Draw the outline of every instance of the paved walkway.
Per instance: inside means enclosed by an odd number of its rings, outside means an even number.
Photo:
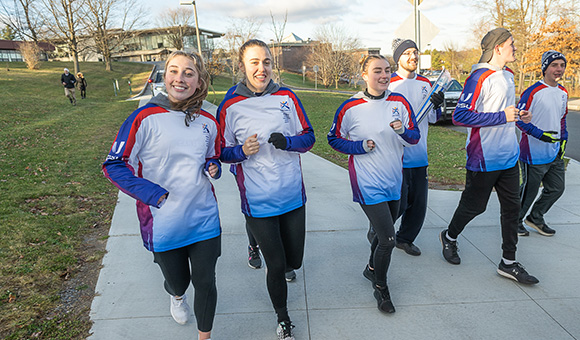
[[[424,228],[415,243],[424,251],[420,257],[412,257],[395,248],[389,273],[389,285],[397,313],[386,316],[377,310],[370,283],[361,275],[370,251],[366,236],[368,223],[360,207],[352,201],[348,171],[308,152],[302,159],[307,196],[307,231],[304,266],[298,272],[297,280],[289,284],[289,309],[295,328],[296,340],[387,339],[580,339],[580,188],[580,163],[571,161],[568,167],[566,192],[547,215],[547,221],[558,231],[554,237],[544,237],[533,231],[518,243],[518,258],[541,282],[534,286],[524,286],[499,276],[495,271],[500,257],[499,205],[494,192],[486,212],[471,222],[459,239],[461,266],[449,265],[442,257],[438,234],[448,223],[458,203],[460,192],[430,190],[428,212]],[[142,339],[196,339],[195,321],[181,327],[169,315],[169,298],[163,288],[162,276],[151,255],[142,245],[133,199],[121,193],[113,218],[109,239],[90,314],[93,324],[91,340]],[[214,182],[223,229],[222,255],[217,264],[218,304],[212,340],[275,339],[276,318],[267,295],[264,269],[254,270],[247,267],[247,240],[237,187],[232,176],[225,170],[220,180]]]

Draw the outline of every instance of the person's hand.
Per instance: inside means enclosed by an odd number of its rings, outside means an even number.
[[[558,158],[563,159],[564,157],[566,145],[567,140],[562,140],[561,143],[560,149],[558,153]]]
[[[402,134],[404,131],[403,123],[398,119],[393,121],[389,124],[392,129],[398,134]]]
[[[276,132],[275,132],[271,134],[269,139],[268,142],[272,144],[275,148],[283,150],[286,150],[287,146],[287,142],[286,138],[283,134]]]
[[[430,100],[433,105],[433,109],[436,110],[441,107],[445,99],[444,93],[441,91],[437,92],[436,92],[431,95]]]
[[[66,82],[62,82],[63,85],[66,85]]]
[[[504,111],[505,112],[506,122],[513,122],[519,119],[519,110],[512,105],[507,107],[506,107]]]
[[[556,131],[545,131],[540,137],[539,139],[544,142],[551,143],[555,143],[560,141],[560,139],[554,137],[554,135],[558,135]]]
[[[208,172],[211,177],[211,178],[215,178],[216,174],[217,175],[219,167],[218,169],[218,167],[215,163],[211,163],[208,168]]]
[[[367,146],[370,151],[372,151],[375,147],[376,145],[374,141],[372,140],[367,140]]]
[[[168,193],[165,193],[164,195],[160,197],[157,203],[157,207],[158,206],[166,199],[167,199],[168,195]]]
[[[524,123],[530,123],[532,119],[532,115],[530,111],[526,110],[520,110],[519,113],[519,119]]]
[[[248,156],[256,154],[259,150],[259,143],[257,139],[257,134],[254,134],[246,139],[242,147],[242,149],[245,155]]]

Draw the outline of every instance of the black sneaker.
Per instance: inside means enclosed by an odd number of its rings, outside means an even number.
[[[451,241],[446,237],[447,229],[446,229],[441,232],[439,236],[441,243],[443,247],[442,253],[444,258],[450,263],[455,265],[459,265],[461,261],[459,255],[458,257],[458,252],[457,241]]]
[[[417,256],[421,255],[421,250],[415,245],[413,243],[397,242],[396,244],[396,248],[402,249],[404,251],[408,254],[413,256]]]
[[[518,236],[529,236],[529,231],[522,225],[524,224],[519,224],[518,227]]]
[[[545,224],[536,223],[532,222],[529,218],[529,216],[527,216],[524,221],[527,225],[535,229],[539,233],[544,236],[552,236],[554,235],[556,231]]]
[[[295,326],[289,321],[283,321],[279,323],[276,331],[278,339],[281,340],[294,340],[293,332],[292,330]]]
[[[296,279],[296,275],[295,271],[291,269],[292,270],[288,270],[290,271],[285,272],[285,278],[287,282],[291,282],[295,280]]]
[[[375,274],[374,270],[370,270],[369,265],[366,265],[366,266],[363,272],[363,276],[369,280],[373,284],[373,288],[375,286],[376,282]]]
[[[527,273],[525,269],[520,263],[516,262],[510,265],[506,265],[503,261],[500,261],[497,271],[500,275],[514,280],[520,283],[527,284],[536,284],[540,281],[535,277]]]
[[[374,288],[374,297],[376,298],[377,302],[378,309],[382,312],[389,313],[394,313],[395,309],[390,296],[389,292],[388,287],[380,287],[375,285]]]
[[[248,261],[248,266],[254,269],[260,269],[262,265],[262,261],[260,257],[259,247],[257,245],[256,247],[248,246],[248,256],[249,254]]]

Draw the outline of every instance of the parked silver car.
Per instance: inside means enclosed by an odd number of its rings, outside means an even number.
[[[451,84],[449,88],[445,93],[445,99],[444,104],[441,109],[442,109],[442,115],[439,121],[451,120],[453,112],[454,111],[460,96],[463,90],[463,86],[455,79],[452,79]]]
[[[167,95],[166,89],[164,81],[164,70],[158,70],[153,77],[149,79],[149,81],[151,88],[153,96],[155,96],[159,93],[161,93],[165,95]]]

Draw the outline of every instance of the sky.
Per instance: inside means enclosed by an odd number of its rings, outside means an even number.
[[[407,0],[242,0],[196,0],[199,26],[212,31],[225,32],[233,20],[250,17],[255,17],[262,21],[259,38],[267,42],[274,38],[270,14],[270,10],[277,20],[283,20],[284,12],[288,10],[288,19],[284,35],[295,34],[303,39],[313,38],[316,27],[330,23],[345,27],[349,33],[361,39],[363,47],[380,47],[382,55],[392,54],[391,43],[395,37],[395,32],[409,16],[413,14],[413,5]],[[475,10],[463,1],[455,0],[424,0],[419,7],[423,15],[441,31],[430,42],[432,48],[442,50],[447,46],[451,45],[458,49],[476,47],[478,41],[471,35],[472,26],[475,21],[473,14]],[[145,0],[141,3],[151,9],[153,23],[156,14],[170,8],[180,7],[179,0]]]

